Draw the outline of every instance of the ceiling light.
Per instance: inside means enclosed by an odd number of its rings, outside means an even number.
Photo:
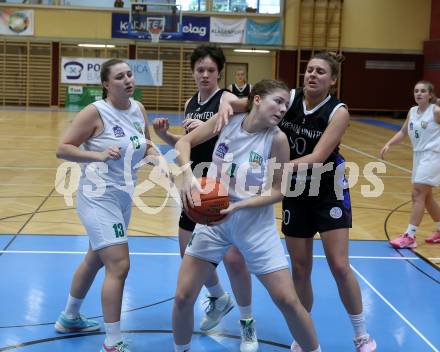
[[[245,53],[270,53],[270,51],[269,50],[253,49],[235,49],[232,51],[236,52]]]
[[[90,44],[86,43],[84,44],[78,44],[79,47],[96,48],[113,48],[116,46],[114,45],[98,44]]]

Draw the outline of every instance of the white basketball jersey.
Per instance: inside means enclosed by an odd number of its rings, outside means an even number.
[[[97,109],[103,122],[104,127],[101,133],[83,143],[81,147],[85,150],[92,151],[103,151],[109,147],[114,146],[120,147],[121,158],[117,160],[108,159],[105,163],[95,162],[82,164],[82,173],[80,181],[80,185],[92,185],[94,188],[100,182],[104,181],[106,186],[119,186],[123,187],[128,184],[134,184],[136,180],[136,171],[134,167],[143,159],[146,148],[146,141],[144,133],[145,125],[145,119],[136,100],[130,99],[131,105],[127,110],[119,110],[104,100],[100,100],[92,103]]]
[[[242,123],[247,114],[240,114],[231,118],[228,125],[224,127],[220,134],[213,153],[212,162],[208,171],[208,177],[214,178],[221,181],[224,186],[229,190],[229,195],[232,201],[236,201],[242,199],[246,199],[261,193],[265,186],[267,175],[267,165],[271,150],[273,137],[279,130],[277,126],[260,132],[252,133],[245,131],[242,127]]]
[[[428,150],[438,152],[440,152],[440,124],[436,123],[434,116],[434,104],[430,104],[428,108],[422,113],[418,113],[418,106],[412,107],[409,112],[408,130],[408,134],[411,140],[413,146],[413,150],[416,152]]]

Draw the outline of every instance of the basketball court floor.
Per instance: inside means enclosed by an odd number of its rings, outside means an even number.
[[[54,151],[58,140],[74,114],[61,111],[2,109],[0,113],[0,266],[0,351],[40,351],[49,352],[98,351],[103,339],[103,332],[80,334],[58,335],[52,327],[59,313],[64,307],[72,275],[87,249],[87,239],[75,213],[75,201],[71,204],[55,189],[55,176],[61,161],[56,160]],[[368,163],[379,162],[378,151],[402,121],[354,118],[340,148],[345,157],[359,166],[360,174],[351,191],[354,217],[350,246],[351,265],[360,283],[369,330],[378,343],[378,351],[390,352],[405,351],[417,352],[440,351],[440,273],[436,264],[440,263],[440,245],[427,245],[422,240],[431,232],[433,224],[427,215],[421,224],[417,251],[391,249],[386,241],[405,227],[409,216],[411,155],[409,141],[393,148],[384,164],[387,168],[384,173],[375,172],[384,184],[383,192],[373,197],[366,187],[374,188],[366,171]],[[180,260],[177,239],[177,218],[180,210],[174,200],[166,198],[161,190],[151,189],[141,198],[150,210],[134,207],[129,231],[130,236],[131,267],[124,294],[122,327],[133,351],[172,351],[171,309]],[[340,301],[318,237],[315,241],[313,279],[315,302],[312,314],[323,351],[339,352],[353,351],[351,326]],[[253,306],[261,352],[288,351],[291,339],[284,321],[260,283],[253,279]],[[233,309],[210,335],[202,335],[198,327],[203,313],[203,292],[196,305],[193,344],[193,351],[238,351],[240,341],[237,309]],[[83,305],[82,313],[101,322],[100,287],[104,276],[99,273]],[[230,293],[230,287],[222,264],[219,269],[224,286]],[[176,130],[181,116],[168,115]],[[158,145],[165,154],[170,148]],[[276,214],[280,217],[280,207],[276,204]],[[140,177],[146,177],[148,171],[142,171]],[[161,142],[153,135],[154,142]],[[154,213],[153,207],[161,212]],[[435,196],[439,200],[438,189]]]

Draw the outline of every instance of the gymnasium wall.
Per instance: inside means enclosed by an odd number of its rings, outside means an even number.
[[[341,68],[341,97],[348,105],[352,111],[406,111],[413,103],[412,91],[414,83],[424,76],[423,64],[424,60],[423,49],[424,41],[429,38],[431,17],[431,0],[344,0],[343,6],[341,47],[346,59]],[[286,5],[285,38],[286,50],[280,52],[278,62],[280,77],[288,82],[292,87],[296,85],[296,70],[291,67],[296,67],[297,61],[296,48],[298,44],[298,14],[300,7],[300,0],[287,0]],[[381,63],[383,68],[367,69],[367,61]],[[400,62],[409,65],[412,69],[398,69]],[[391,64],[392,68],[385,68]],[[432,0],[438,3],[440,0]]]
[[[432,0],[431,24],[430,29],[430,36],[429,40],[425,41],[424,46],[424,57],[425,61],[424,70],[424,78],[429,80],[435,85],[438,97],[440,94],[440,20],[440,0]]]
[[[342,21],[342,49],[347,59],[342,66],[341,89],[341,96],[353,110],[407,110],[412,103],[411,91],[414,83],[423,76],[423,42],[429,39],[431,15],[431,0],[344,0]],[[176,63],[181,63],[197,43],[162,43],[154,49],[152,43],[111,38],[111,12],[125,12],[118,9],[107,10],[35,6],[35,36],[31,38],[6,37],[0,38],[3,43],[4,53],[8,50],[8,42],[12,40],[18,45],[23,41],[26,48],[18,50],[14,59],[19,58],[22,52],[32,53],[36,42],[43,42],[45,48],[52,43],[52,47],[47,53],[64,56],[71,55],[97,56],[110,57],[116,53],[92,49],[76,49],[75,44],[83,41],[111,43],[119,46],[118,57],[125,57],[128,51],[135,55],[134,44],[144,52],[150,52],[147,58],[172,57],[168,67],[175,67]],[[286,0],[284,12],[284,43],[283,50],[275,51],[268,55],[243,55],[232,52],[233,45],[223,45],[228,61],[234,63],[246,63],[248,67],[248,80],[252,83],[269,76],[282,78],[293,87],[296,83],[297,39],[300,0]],[[366,69],[367,60],[391,62],[395,60],[412,63],[414,68],[410,70],[382,69]],[[172,93],[179,97],[179,102],[164,104],[169,107],[179,109],[193,87],[189,82],[188,87],[182,87]],[[63,105],[63,86],[59,84],[59,99],[54,99],[53,93],[49,100]],[[190,72],[185,71],[181,76],[191,80]],[[19,100],[3,100],[4,105],[8,102],[14,104]],[[169,54],[159,52],[160,47],[162,51],[168,47]],[[155,96],[161,96],[160,92],[154,87]],[[386,94],[379,87],[388,86]],[[33,63],[27,59],[28,67],[33,67]],[[155,102],[151,107],[161,107]],[[26,101],[32,101],[31,93]],[[29,8],[29,6],[21,5],[16,7]],[[436,5],[440,0],[432,0]],[[53,45],[57,48],[53,54]],[[54,84],[59,83],[54,78]],[[46,104],[46,97],[42,105]]]

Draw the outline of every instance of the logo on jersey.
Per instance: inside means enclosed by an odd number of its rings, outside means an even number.
[[[259,154],[257,152],[251,151],[249,158],[249,163],[250,163],[252,168],[257,168],[257,167],[262,165],[263,163],[263,157]]]
[[[334,207],[332,208],[331,209],[329,213],[330,215],[333,219],[338,219],[342,217],[342,211],[340,207]]]
[[[413,130],[413,122],[410,122],[409,127],[410,130]]]
[[[224,159],[225,156],[229,149],[229,147],[224,143],[220,143],[217,147],[216,152],[215,150],[215,155],[218,157],[222,159]]]
[[[143,132],[141,124],[137,122],[133,122],[133,124],[135,128],[139,133],[143,134]]]
[[[231,163],[230,167],[227,169],[226,174],[231,177],[235,177],[236,172],[237,168],[237,164],[233,163]]]
[[[115,137],[120,138],[120,137],[124,137],[125,135],[124,131],[121,126],[115,125],[113,128],[113,130]]]
[[[426,121],[421,121],[421,127],[424,129],[426,129],[428,125],[428,122]]]

